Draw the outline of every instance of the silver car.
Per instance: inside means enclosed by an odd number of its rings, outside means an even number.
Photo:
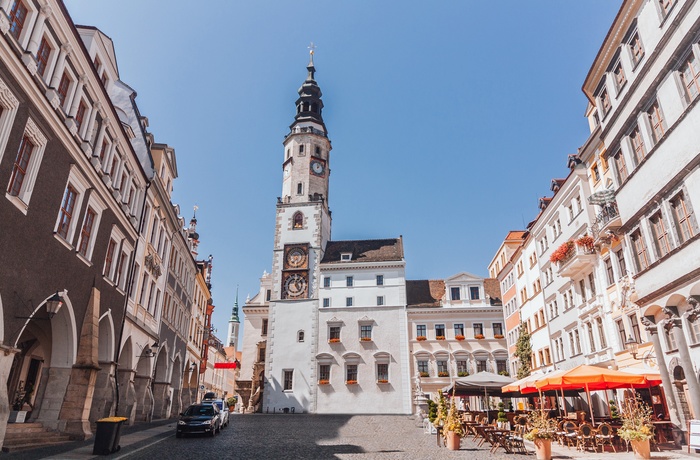
[[[202,401],[202,404],[211,404],[216,406],[219,410],[220,424],[220,428],[226,428],[229,424],[229,408],[222,399],[206,399]]]

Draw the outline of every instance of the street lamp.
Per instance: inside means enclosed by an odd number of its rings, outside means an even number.
[[[50,320],[58,313],[58,312],[63,304],[63,300],[57,291],[53,296],[46,301],[47,311]]]
[[[630,335],[628,335],[628,337],[625,343],[625,349],[631,354],[633,359],[637,360],[638,348],[638,342]]]

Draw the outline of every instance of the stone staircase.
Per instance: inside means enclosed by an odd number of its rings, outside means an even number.
[[[14,452],[26,449],[62,444],[67,442],[71,442],[70,437],[47,429],[40,423],[8,423],[5,437],[2,448],[2,452]]]

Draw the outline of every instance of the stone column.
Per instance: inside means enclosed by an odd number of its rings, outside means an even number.
[[[153,387],[153,419],[161,419],[166,418],[169,404],[168,403],[170,382],[164,381],[166,382],[154,382]]]
[[[69,383],[59,415],[59,428],[66,433],[70,434],[72,438],[84,440],[92,436],[89,418],[97,374],[100,369],[98,359],[99,317],[100,291],[93,287],[84,318],[80,337],[76,362],[72,367]]]
[[[119,413],[115,414],[116,415],[127,417],[129,426],[135,422],[136,407],[136,402],[134,381],[133,381],[135,372],[131,369],[121,369],[118,371],[120,398]]]
[[[150,385],[151,380],[150,376],[142,375],[144,376],[136,375],[134,378],[134,387],[136,402],[135,420],[140,421],[151,421],[152,414],[153,400]]]
[[[65,69],[66,61],[67,57],[71,54],[72,50],[71,44],[65,44],[61,45],[58,58],[56,63],[51,81],[49,86],[52,88],[57,88],[59,85]]]
[[[76,82],[76,87],[71,100],[70,107],[68,114],[68,118],[66,118],[65,123],[69,130],[72,135],[76,135],[78,132],[78,125],[73,117],[75,116],[83,94],[83,88],[87,80],[87,75],[82,75],[77,83]]]
[[[10,409],[9,398],[6,381],[7,382],[15,355],[21,350],[2,344],[0,344],[0,446],[1,448],[5,436]]]
[[[37,70],[37,63],[35,57],[37,53],[44,29],[44,24],[47,17],[51,15],[52,11],[48,5],[44,5],[40,9],[37,16],[25,53],[22,58],[22,60],[28,69],[31,75],[35,74]]]
[[[116,398],[116,388],[114,376],[116,369],[116,364],[111,361],[99,361],[101,369],[97,374],[93,396],[93,400],[89,419],[92,423],[101,418],[115,415],[114,411]]]
[[[690,354],[689,349],[683,329],[681,319],[668,307],[663,310],[669,315],[669,319],[665,320],[665,327],[669,332],[674,334],[674,338],[677,346],[681,365],[685,374],[686,382],[690,394],[689,401],[696,417],[700,417],[700,386],[698,379]]]
[[[669,413],[669,419],[674,426],[673,430],[674,434],[674,441],[680,445],[680,431],[683,431],[684,426],[679,415],[678,406],[675,397],[674,387],[668,370],[660,340],[658,326],[650,321],[647,317],[642,316],[641,321],[644,326],[646,331],[652,342],[655,355],[661,378]]]

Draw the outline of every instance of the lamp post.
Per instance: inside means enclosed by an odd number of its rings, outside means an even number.
[[[47,312],[50,320],[58,313],[58,312],[63,304],[63,299],[57,291],[53,296],[46,301]]]
[[[637,360],[638,348],[639,345],[637,341],[630,335],[629,335],[625,343],[625,348],[632,357],[633,359]]]

